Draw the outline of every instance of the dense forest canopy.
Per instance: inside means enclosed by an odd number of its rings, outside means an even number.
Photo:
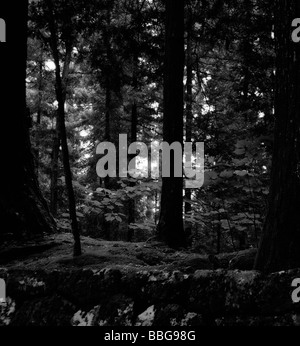
[[[79,234],[108,240],[141,241],[157,238],[176,248],[183,246],[203,254],[216,254],[258,247],[266,220],[266,239],[261,248],[273,240],[272,229],[278,227],[278,243],[284,238],[283,227],[295,229],[287,232],[286,249],[282,251],[273,246],[277,261],[257,259],[258,268],[267,270],[280,269],[280,256],[285,257],[282,267],[299,266],[300,260],[290,260],[299,247],[299,218],[295,208],[299,201],[299,176],[291,174],[299,162],[299,135],[299,105],[296,101],[299,72],[298,48],[291,40],[291,22],[298,10],[296,2],[247,0],[214,1],[198,0],[119,0],[86,1],[80,0],[29,1],[26,82],[27,119],[32,149],[32,176],[36,176],[36,190],[45,213],[47,228],[61,232],[73,232],[75,239],[74,255],[81,255]],[[100,178],[96,171],[97,162],[102,156],[96,153],[96,146],[105,140],[118,146],[119,134],[127,134],[128,144],[138,141],[150,146],[153,141],[191,142],[195,152],[196,142],[204,142],[204,185],[196,189],[183,188],[186,177],[176,179],[172,164],[170,178],[154,178],[110,177]],[[283,119],[288,108],[290,118],[295,124],[295,133],[285,127]],[[284,88],[287,77],[293,80],[288,90]],[[268,203],[268,196],[275,201],[279,198],[281,204]],[[280,223],[273,221],[281,209]],[[286,153],[287,149],[295,155],[292,161]],[[290,197],[293,206],[285,213]],[[271,175],[272,156],[275,160]],[[275,190],[280,185],[285,191]],[[281,159],[285,166],[279,169]],[[128,160],[135,156],[128,153]],[[25,230],[19,227],[20,235]]]

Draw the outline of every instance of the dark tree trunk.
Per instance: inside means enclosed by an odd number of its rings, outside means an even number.
[[[81,255],[81,247],[79,229],[76,212],[76,204],[72,180],[72,174],[70,166],[70,162],[67,141],[67,136],[65,124],[65,109],[66,87],[65,83],[68,76],[68,70],[71,58],[72,46],[72,41],[66,42],[66,55],[64,64],[64,68],[62,76],[61,75],[57,33],[54,15],[53,5],[51,0],[47,0],[47,2],[49,13],[49,26],[51,34],[51,47],[55,64],[56,90],[56,96],[58,104],[58,116],[59,128],[62,150],[63,162],[66,186],[68,195],[69,209],[72,231],[74,239],[74,248],[73,255],[77,256]]]
[[[0,235],[0,243],[9,233],[17,237],[42,235],[45,232],[51,232],[55,230],[55,224],[50,214],[46,203],[41,194],[35,173],[33,156],[31,152],[31,148],[29,136],[30,117],[26,109],[26,87],[25,83],[26,75],[26,71],[27,11],[28,5],[27,1],[22,1],[19,5],[17,13],[14,9],[12,4],[7,4],[7,13],[3,10],[2,15],[6,15],[7,21],[14,24],[14,30],[10,31],[9,39],[17,50],[17,54],[11,55],[11,46],[9,43],[1,45],[1,66],[8,70],[8,74],[2,75],[1,84],[1,96],[4,102],[11,107],[11,111],[5,116],[3,116],[2,125],[4,130],[9,132],[12,137],[9,138],[3,134],[1,137],[1,147],[2,149],[1,160],[4,166],[2,170],[2,183],[0,199],[0,215],[2,225]]]
[[[109,33],[107,29],[111,26],[111,12],[110,14],[111,9],[107,9],[106,18],[106,24],[107,28],[105,26],[103,29],[103,39],[106,51],[107,60],[106,61],[106,65],[104,70],[105,82],[105,137],[105,141],[111,142],[111,130],[112,114],[113,102],[112,102],[113,78],[112,76],[114,72],[111,67],[113,63],[113,59],[111,45],[111,41]],[[110,177],[106,176],[104,179],[104,184],[106,189],[110,189]]]
[[[58,193],[58,186],[59,154],[60,141],[59,122],[58,115],[56,112],[55,116],[56,122],[54,131],[52,147],[51,168],[50,190],[50,208],[52,215],[56,217],[57,215]]]
[[[184,1],[180,0],[166,0],[166,30],[165,53],[164,88],[164,107],[163,134],[164,140],[170,144],[174,142],[183,142],[183,79],[184,57]],[[185,245],[185,241],[182,216],[183,210],[183,177],[174,177],[174,163],[171,156],[171,165],[170,177],[162,177],[162,183],[161,206],[158,228],[158,236],[171,247],[179,247]]]
[[[244,29],[243,38],[241,44],[243,65],[242,70],[243,79],[242,88],[243,95],[242,100],[242,110],[244,114],[246,125],[249,120],[248,113],[250,107],[249,100],[249,91],[251,72],[250,68],[251,60],[253,60],[252,46],[249,37],[252,35],[247,26]],[[252,0],[245,0],[245,10],[246,16],[251,23],[252,11]]]
[[[111,138],[110,134],[110,130],[111,110],[112,106],[111,95],[111,87],[110,78],[108,75],[106,78],[106,89],[105,108],[105,141],[109,142]],[[107,175],[104,179],[105,188],[108,189],[110,188],[110,177],[108,176]]]
[[[137,133],[138,113],[138,109],[137,105],[136,100],[134,100],[131,107],[131,143],[133,143],[137,141]],[[133,88],[136,93],[137,90],[138,83],[137,76],[138,62],[137,49],[136,45],[134,45],[133,50],[134,50],[133,63],[133,75],[132,82]],[[129,204],[128,208],[129,208],[128,222],[129,226],[130,224],[135,223],[135,200],[136,199],[132,198],[129,200]],[[127,238],[128,241],[132,241],[134,236],[134,230],[132,229],[128,229],[128,234]],[[133,159],[129,156],[129,160]]]
[[[39,67],[38,88],[38,95],[37,116],[37,120],[36,122],[38,130],[36,136],[36,142],[35,161],[36,173],[38,177],[39,165],[39,160],[40,160],[39,156],[40,136],[39,131],[39,127],[41,123],[42,109],[42,103],[43,83],[43,68],[44,64],[43,57],[43,53],[41,53],[39,63]]]
[[[137,140],[137,114],[138,116],[137,109],[137,105],[135,101],[132,106],[131,113],[131,143],[136,142]],[[129,200],[128,209],[129,212],[128,217],[128,223],[129,225],[133,223],[135,223],[135,200],[136,199],[132,198]],[[132,229],[128,229],[128,233],[127,238],[128,241],[132,241],[133,239],[134,234],[134,230]],[[129,157],[129,161],[130,160],[134,157]],[[132,186],[136,185],[133,182]]]
[[[255,269],[270,272],[296,267],[300,267],[300,215],[299,211],[300,203],[300,45],[291,41],[291,34],[292,30],[291,23],[293,19],[300,16],[300,4],[298,0],[276,0],[275,5],[275,34],[277,55],[276,62],[276,81],[275,112],[276,118],[270,193],[269,198],[269,204],[263,232],[255,265]]]
[[[192,55],[191,34],[192,26],[191,19],[189,14],[187,25],[187,37],[186,60],[186,103],[185,113],[186,117],[186,124],[185,128],[186,138],[186,142],[191,142],[192,138],[192,120],[193,116],[192,107],[193,98],[192,91],[192,80],[193,76],[192,63]],[[185,200],[186,198],[185,207],[185,214],[190,214],[192,210],[190,200],[191,202],[191,189],[185,189]],[[185,232],[187,237],[191,236],[191,223],[185,221]]]

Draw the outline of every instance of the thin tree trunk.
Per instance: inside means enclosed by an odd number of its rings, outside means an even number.
[[[37,124],[36,145],[35,164],[37,177],[38,176],[39,166],[39,152],[40,140],[39,127],[41,123],[42,106],[42,102],[43,82],[43,64],[44,66],[43,59],[43,54],[42,52],[40,56],[39,67],[38,88],[38,100],[37,115],[37,119],[36,124]]]
[[[136,100],[134,100],[132,104],[131,111],[131,143],[133,143],[137,141],[137,132],[138,114],[138,110]],[[137,76],[138,63],[137,48],[135,47],[132,49],[134,50],[133,63],[133,78],[132,83],[134,91],[135,92],[137,91],[137,87],[138,83]],[[135,223],[135,199],[131,198],[129,202],[129,210],[128,223],[129,225],[133,223]],[[128,229],[128,241],[132,241],[134,234],[134,230],[132,229]]]
[[[51,35],[51,46],[55,65],[56,89],[56,94],[58,105],[58,116],[60,133],[63,159],[64,172],[69,204],[69,212],[71,221],[73,237],[74,237],[74,248],[73,255],[77,256],[81,255],[81,247],[79,229],[76,212],[76,204],[72,181],[72,175],[70,167],[70,162],[67,141],[67,136],[65,124],[65,109],[66,87],[65,82],[68,76],[68,71],[71,58],[72,46],[72,42],[67,42],[66,47],[66,59],[65,59],[63,75],[61,77],[61,73],[59,57],[57,33],[54,16],[53,5],[51,0],[47,0],[49,12],[49,24]]]
[[[137,109],[137,105],[135,101],[132,106],[131,113],[131,143],[136,142],[137,140],[137,115],[138,117]],[[129,200],[128,211],[129,211],[128,218],[128,223],[129,225],[133,223],[135,223],[135,200],[136,199],[132,198]],[[134,230],[132,229],[128,229],[127,240],[132,242],[134,234]],[[132,186],[136,185],[133,182]]]
[[[186,60],[186,125],[185,129],[186,135],[186,142],[192,142],[192,120],[193,116],[192,107],[193,98],[192,91],[192,80],[193,76],[192,63],[192,56],[191,35],[192,25],[190,17],[188,19],[187,32],[187,37]],[[190,200],[191,202],[191,189],[185,189],[185,199],[187,200],[185,203],[185,214],[189,216],[192,210]],[[185,231],[187,238],[191,235],[191,222],[185,222]]]
[[[111,91],[110,78],[108,75],[106,78],[106,90],[105,109],[105,141],[109,142],[111,138],[110,134],[110,130],[111,110]],[[110,185],[110,177],[107,175],[104,179],[105,188],[108,189],[109,189]]]
[[[59,123],[58,114],[56,113],[55,115],[56,121],[53,138],[52,148],[51,169],[50,193],[50,209],[53,216],[56,217],[57,215],[58,193],[58,181],[59,159],[59,152],[60,142]]]
[[[251,74],[250,67],[252,52],[252,47],[249,38],[248,28],[245,28],[244,37],[242,41],[242,52],[243,66],[242,71],[243,77],[242,90],[243,94],[242,103],[242,111],[244,112],[245,122],[247,123],[249,120],[248,113],[250,105],[249,104],[249,90],[250,80]],[[246,16],[251,22],[252,10],[252,0],[245,0],[245,10]]]

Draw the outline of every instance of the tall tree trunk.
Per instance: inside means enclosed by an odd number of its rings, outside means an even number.
[[[10,31],[9,39],[17,50],[13,56],[11,53],[11,45],[8,43],[1,46],[0,64],[6,68],[10,73],[2,75],[1,84],[1,94],[3,101],[12,107],[14,113],[3,116],[2,123],[3,128],[13,136],[8,145],[8,139],[5,135],[1,136],[1,148],[5,148],[2,153],[1,161],[6,165],[2,171],[2,184],[0,198],[0,214],[2,226],[0,233],[0,243],[9,233],[19,237],[37,235],[41,235],[45,232],[51,232],[55,230],[55,224],[50,214],[46,203],[41,194],[35,173],[34,164],[29,136],[29,130],[30,118],[26,108],[26,86],[25,82],[26,76],[27,26],[27,14],[28,2],[24,0],[19,5],[17,13],[13,3],[7,3],[1,14],[6,16],[7,20],[14,23],[14,30]]]
[[[299,211],[300,201],[300,45],[291,41],[291,34],[292,30],[291,23],[293,19],[300,16],[300,4],[298,0],[276,0],[275,5],[275,28],[276,50],[277,54],[276,63],[275,126],[275,131],[269,200],[269,204],[263,232],[255,264],[255,269],[269,272],[288,269],[289,268],[300,267],[300,215]]]
[[[50,208],[52,215],[56,217],[57,215],[58,193],[58,183],[59,159],[60,137],[58,113],[55,113],[55,118],[56,120],[54,132],[52,146],[51,168],[50,189]]]
[[[133,143],[137,141],[137,132],[138,114],[138,110],[136,100],[133,100],[133,102],[131,108],[131,143]],[[134,51],[133,58],[133,73],[132,84],[134,92],[137,92],[137,88],[138,84],[137,76],[138,62],[137,49],[136,45],[134,45],[133,50]],[[129,207],[128,223],[129,225],[133,223],[135,223],[135,200],[136,199],[132,198],[129,200],[129,204],[128,209]],[[132,229],[128,229],[128,233],[127,240],[132,242],[134,234],[134,230]],[[132,184],[133,186],[136,184]]]
[[[106,65],[104,70],[105,80],[105,137],[105,141],[111,142],[111,132],[112,110],[113,105],[112,102],[112,94],[113,86],[112,84],[113,76],[112,76],[114,72],[111,67],[112,66],[113,58],[111,48],[111,39],[108,30],[111,24],[111,8],[108,8],[106,14],[106,27],[103,28],[103,39],[106,51],[107,58],[106,61]],[[110,177],[106,176],[104,179],[104,184],[106,189],[110,189]]]
[[[137,115],[138,117],[137,109],[137,105],[135,101],[134,101],[132,105],[131,112],[131,143],[136,142],[137,140]],[[135,223],[135,200],[136,199],[132,198],[129,200],[128,209],[128,223],[129,225],[133,223]],[[128,241],[132,241],[133,239],[134,234],[134,230],[129,228],[128,230],[127,239]],[[135,183],[132,183],[131,186],[135,186]],[[129,157],[129,161],[130,160],[134,157]]]
[[[38,96],[37,115],[37,119],[36,123],[37,125],[36,144],[35,161],[36,173],[38,177],[39,163],[39,154],[40,138],[39,127],[41,123],[42,107],[42,103],[43,83],[43,69],[44,63],[43,59],[43,55],[42,51],[40,55],[39,66],[38,89]]]
[[[191,37],[192,25],[190,15],[187,22],[187,31],[186,66],[186,105],[185,109],[186,121],[185,131],[186,135],[186,142],[192,142],[192,120],[193,116],[192,107],[193,100],[192,89],[192,81],[193,77],[192,62],[192,52]],[[191,202],[191,189],[185,189],[185,200],[186,198],[185,207],[185,213],[186,215],[190,214],[192,210],[190,200]],[[187,239],[191,234],[191,223],[185,221],[185,231]]]
[[[248,112],[250,107],[249,100],[249,89],[251,74],[250,66],[252,57],[252,46],[249,37],[251,34],[247,25],[246,25],[244,29],[243,38],[241,43],[242,55],[243,64],[242,71],[243,80],[242,87],[243,96],[242,99],[242,110],[244,114],[246,125],[250,119],[248,117]],[[247,18],[251,23],[252,17],[252,0],[245,0],[245,13]]]
[[[184,1],[180,0],[166,0],[166,29],[164,79],[164,107],[163,134],[164,140],[170,144],[174,142],[183,142],[183,79],[184,57]],[[158,236],[171,247],[179,247],[185,245],[185,240],[182,215],[183,213],[183,177],[174,177],[174,161],[171,154],[171,162],[170,177],[162,177],[162,183],[161,206],[158,228]]]
[[[110,130],[111,113],[112,103],[111,101],[112,95],[110,79],[110,76],[107,76],[106,79],[106,84],[105,113],[105,141],[109,142],[111,138],[110,133],[111,128]],[[110,177],[107,175],[104,179],[105,188],[108,189],[110,188]]]
[[[74,248],[73,255],[77,256],[81,255],[81,247],[79,229],[76,212],[76,204],[72,181],[72,174],[70,166],[70,162],[67,141],[67,136],[65,124],[65,109],[66,87],[65,83],[68,76],[68,71],[71,58],[72,48],[72,41],[66,42],[66,56],[64,64],[64,68],[62,76],[61,75],[57,33],[54,15],[53,5],[51,0],[47,0],[47,2],[49,13],[49,25],[51,36],[51,45],[55,66],[56,88],[56,96],[58,104],[58,118],[61,141],[65,180],[68,196],[70,220],[71,218],[72,231],[74,239]]]

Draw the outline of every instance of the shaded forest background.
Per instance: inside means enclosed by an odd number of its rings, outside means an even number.
[[[164,1],[156,0],[87,1],[75,0],[29,1],[26,82],[26,118],[32,149],[32,168],[36,177],[36,187],[41,193],[40,202],[51,211],[47,216],[47,228],[61,232],[73,232],[78,246],[79,234],[107,240],[144,241],[157,236],[160,222],[162,180],[158,179],[109,178],[101,179],[96,175],[96,165],[99,158],[95,150],[98,142],[109,141],[118,145],[118,134],[127,134],[129,143],[137,140],[148,144],[152,141],[162,141],[167,126],[164,120],[164,101],[165,45],[168,40],[165,22],[167,14]],[[243,0],[221,1],[185,1],[183,34],[184,44],[183,87],[184,91],[183,124],[183,141],[205,142],[205,181],[201,189],[184,189],[182,202],[185,245],[193,251],[203,254],[216,254],[258,247],[267,212],[274,133],[275,114],[274,105],[276,78],[275,73],[274,4],[270,1]],[[12,231],[2,233],[5,241],[10,238]],[[26,234],[26,229],[19,228],[19,238]]]
[[[96,173],[97,156],[94,151],[97,143],[108,140],[118,145],[118,134],[126,133],[131,141],[138,140],[147,143],[154,140],[162,141],[162,83],[164,28],[164,6],[161,2],[137,1],[105,1],[99,2],[55,1],[55,17],[58,33],[58,49],[64,75],[66,124],[77,214],[82,234],[113,240],[146,240],[154,234],[158,219],[161,182],[157,180],[113,179],[100,180]],[[274,61],[270,8],[243,1],[229,2],[193,2],[186,9],[186,54],[189,66],[185,71],[185,134],[194,142],[205,141],[205,185],[201,190],[185,191],[185,226],[190,228],[189,242],[192,247],[217,252],[241,249],[258,244],[268,191],[272,126],[274,121],[272,97]],[[55,91],[55,67],[49,41],[48,20],[44,2],[34,2],[30,5],[27,80],[27,103],[32,123],[31,136],[36,171],[42,192],[60,229],[70,230],[67,198],[57,123],[57,101]]]

